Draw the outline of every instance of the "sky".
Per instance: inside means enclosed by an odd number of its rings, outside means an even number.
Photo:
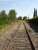
[[[25,16],[29,16],[27,17],[32,18],[33,16],[33,12],[35,7],[36,8],[38,12],[38,0],[0,0],[0,11],[3,10],[5,10],[8,15],[9,10],[14,9],[15,9],[16,13],[17,13],[17,17],[19,16],[23,16],[21,17]]]

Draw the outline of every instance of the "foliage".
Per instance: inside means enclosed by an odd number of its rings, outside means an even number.
[[[12,22],[10,21],[15,21],[16,17],[16,14],[15,10],[10,10],[8,16],[5,11],[6,10],[2,10],[0,13],[0,25],[4,25],[10,23]]]
[[[38,16],[37,18],[33,18],[28,20],[30,22],[28,23],[34,24],[38,24]]]
[[[18,20],[22,20],[22,17],[20,16],[19,15]]]
[[[16,11],[14,10],[10,10],[9,13],[9,17],[11,20],[12,21],[16,19]]]
[[[24,15],[23,20],[26,20],[28,18],[25,16]]]
[[[34,8],[34,11],[33,18],[37,18],[37,9]]]

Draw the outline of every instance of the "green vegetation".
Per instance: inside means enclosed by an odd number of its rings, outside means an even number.
[[[29,23],[38,24],[38,18],[33,18],[31,19],[28,20]]]
[[[0,28],[10,23],[15,21],[16,19],[16,11],[14,10],[10,10],[8,14],[8,16],[5,11],[6,10],[2,10],[0,13]]]
[[[27,16],[25,16],[24,15],[23,20],[27,20]]]
[[[10,20],[13,21],[15,21],[16,17],[16,11],[14,10],[10,10],[9,12],[9,16],[8,14]]]
[[[16,19],[18,20],[22,20],[22,17],[20,16]]]
[[[38,25],[38,18],[37,13],[37,9],[34,8],[33,18],[26,20],[30,23],[33,24]]]
[[[7,16],[5,9],[4,11],[3,9],[0,13],[0,28],[5,27],[5,25],[11,24],[11,23],[16,21],[16,22],[20,21],[18,22],[22,21],[26,20],[25,21],[30,23],[37,24],[38,22],[37,10],[35,8],[34,11],[33,18],[31,19],[28,18],[27,20],[27,16],[24,16],[22,19],[22,16],[18,16],[20,17],[16,18],[16,11],[12,9],[11,9],[8,14]]]

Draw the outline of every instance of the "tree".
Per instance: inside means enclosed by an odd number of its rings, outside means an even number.
[[[37,9],[34,8],[34,11],[33,18],[37,18]]]
[[[18,20],[22,20],[22,17],[20,16],[19,15]]]
[[[6,19],[7,18],[7,14],[6,14],[5,10],[2,10],[0,13],[0,18],[2,19]]]
[[[5,10],[2,10],[0,13],[0,25],[8,23],[8,18],[6,13]]]
[[[9,18],[12,20],[10,21],[14,21],[16,18],[16,11],[14,10],[10,10],[9,13]]]
[[[25,16],[24,15],[23,20],[26,20],[27,18],[27,16]]]

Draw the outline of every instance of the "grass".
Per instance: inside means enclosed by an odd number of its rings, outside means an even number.
[[[0,32],[5,31],[5,29],[6,29],[12,24],[16,24],[14,23],[20,24],[23,22],[20,20],[16,21],[18,20],[14,21],[12,21],[0,20]]]
[[[3,23],[2,26],[0,23],[0,32],[6,31],[5,30],[9,27],[11,27],[9,26],[15,24],[12,22],[9,23],[5,24],[7,23]]]
[[[10,22],[12,21],[8,21],[7,19],[0,19],[0,29],[4,28],[12,23]]]
[[[11,28],[10,27],[14,25],[16,23],[11,22],[11,24],[7,24],[0,26],[0,37],[4,35],[6,31],[7,31]]]

